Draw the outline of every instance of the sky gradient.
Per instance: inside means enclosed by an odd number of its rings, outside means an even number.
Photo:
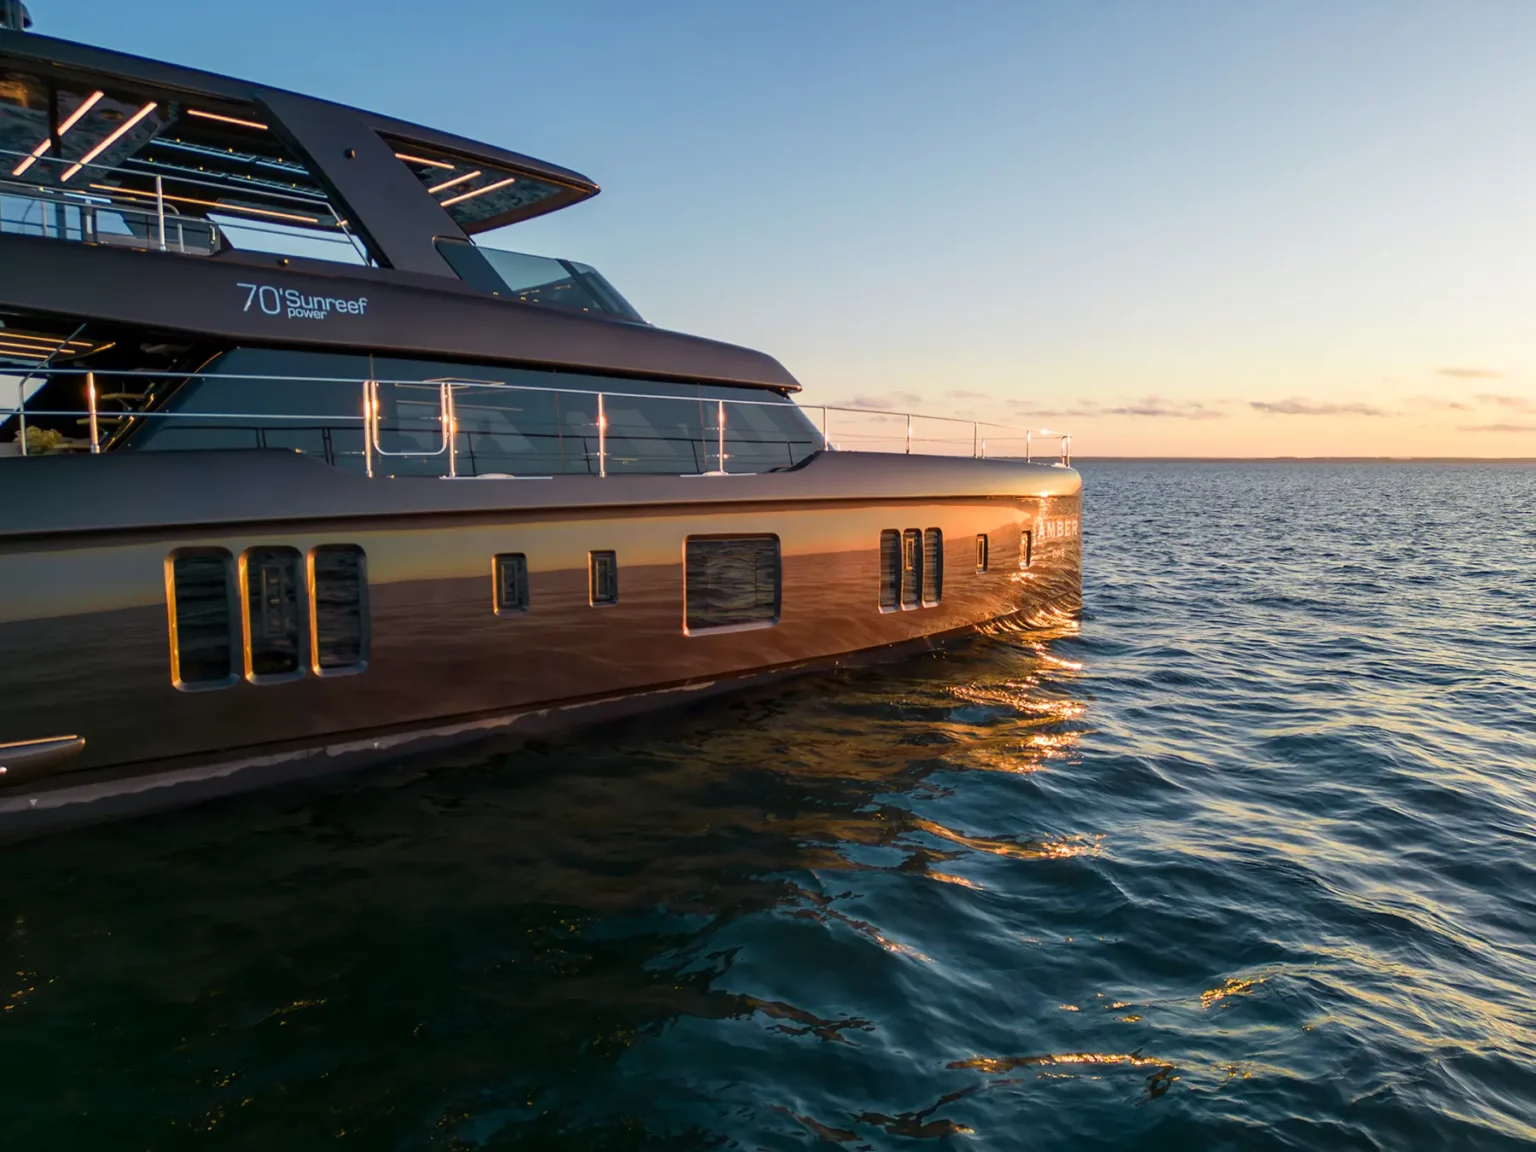
[[[582,2],[269,0],[253,9],[209,0],[157,0],[152,9],[94,0],[35,0],[36,30],[284,86],[469,135],[578,169],[605,188],[587,204],[495,234],[494,245],[591,261],[655,324],[750,345],[776,355],[804,384],[806,402],[879,405],[1070,429],[1079,455],[1536,455],[1536,2],[1168,0],[1155,4],[817,2]]]

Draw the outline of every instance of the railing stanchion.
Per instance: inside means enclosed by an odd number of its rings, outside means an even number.
[[[906,443],[905,450],[906,454],[911,454],[912,436],[912,416],[909,412],[906,417]]]
[[[457,477],[456,456],[457,427],[452,384],[446,382],[441,385],[442,391],[441,400],[442,418],[448,445],[449,478]]]
[[[726,413],[723,399],[717,401],[717,452],[719,471],[722,473],[726,472],[725,430]]]
[[[828,434],[828,408],[824,404],[821,409],[822,415],[821,429],[823,442],[823,451],[830,450],[831,446]]]
[[[17,383],[18,393],[18,417],[20,454],[24,457],[28,455],[25,414],[25,386],[30,376],[20,378]]]
[[[980,444],[980,459],[986,459],[986,443],[983,439]]]
[[[599,476],[606,478],[606,424],[604,396],[601,392],[597,395],[599,451]]]
[[[97,401],[97,396],[94,372],[86,372],[86,387],[88,403],[90,437],[92,454],[99,454],[100,448]]]
[[[363,385],[363,402],[365,471],[368,478],[374,478],[373,456],[373,444],[376,431],[376,384],[370,380],[364,380]]]
[[[1026,463],[1031,462],[1032,456],[1032,432],[1026,430]]]
[[[979,437],[979,422],[973,422],[973,458],[979,458],[980,454],[978,450],[980,442]]]
[[[159,175],[155,176],[155,191],[156,209],[158,224],[158,238],[159,250],[163,252],[167,250],[166,241],[165,216],[165,204],[163,184],[163,178]]]

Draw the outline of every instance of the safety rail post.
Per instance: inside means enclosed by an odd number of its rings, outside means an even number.
[[[97,400],[94,372],[86,372],[86,386],[88,405],[91,454],[100,454],[100,448]]]
[[[457,425],[452,383],[444,382],[441,386],[440,406],[441,410],[441,417],[448,445],[449,478],[457,478],[456,453]]]
[[[29,455],[27,443],[25,412],[25,386],[30,376],[19,378],[17,385],[18,393],[18,431],[20,450],[20,455],[24,457]]]
[[[163,252],[167,250],[165,222],[165,202],[162,176],[155,175],[155,195],[158,224],[158,238],[159,250]]]
[[[830,442],[828,432],[828,408],[824,404],[821,408],[822,415],[821,430],[823,442],[823,450],[826,451],[830,450]]]
[[[718,468],[721,473],[726,473],[725,430],[726,417],[724,400],[720,398],[717,402],[717,448]]]
[[[606,478],[606,422],[604,397],[603,393],[598,393],[597,400],[598,417],[599,459],[599,478]]]
[[[911,454],[912,438],[912,416],[909,412],[906,416],[906,437],[905,454]]]
[[[1032,462],[1032,431],[1026,429],[1026,463]]]
[[[978,447],[980,443],[979,434],[979,422],[973,422],[973,458],[979,458]]]
[[[1062,436],[1062,462],[1064,466],[1071,467],[1071,437],[1069,433]]]
[[[364,380],[362,385],[363,391],[363,402],[365,471],[368,478],[374,478],[373,456],[373,443],[376,430],[377,407],[376,400],[376,381]]]

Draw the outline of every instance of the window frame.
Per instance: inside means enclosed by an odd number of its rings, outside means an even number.
[[[371,662],[371,604],[366,550],[360,545],[349,543],[328,543],[312,546],[305,555],[305,572],[308,588],[307,596],[309,643],[309,665],[313,675],[320,678],[334,678],[360,674],[368,669]],[[342,551],[355,552],[358,557],[358,610],[360,622],[359,657],[355,664],[331,667],[322,666],[319,631],[319,586],[315,563],[317,555],[328,551]]]
[[[295,681],[305,677],[313,660],[312,624],[310,610],[313,584],[306,555],[289,544],[256,544],[243,549],[239,558],[238,573],[243,679],[254,685],[265,685]],[[287,672],[257,672],[255,668],[254,631],[251,617],[250,562],[252,554],[262,552],[285,553],[292,562],[292,572],[295,584],[293,600],[295,616],[294,627],[295,669]]]
[[[529,572],[526,553],[498,553],[492,556],[493,613],[499,617],[518,617],[526,615],[530,608]],[[505,584],[503,573],[509,562],[515,564],[519,570],[516,588],[515,602],[509,604],[504,596]]]
[[[616,606],[619,602],[619,569],[616,550],[592,550],[588,552],[589,596],[589,606],[603,608]],[[600,561],[605,559],[612,563],[612,598],[598,599],[599,583],[598,565]]]
[[[714,534],[690,534],[683,539],[683,632],[685,636],[715,635],[777,627],[782,617],[783,597],[783,556],[781,539],[777,533],[718,533]],[[689,586],[688,582],[689,546],[696,543],[707,543],[721,541],[772,541],[774,555],[773,612],[771,617],[734,623],[695,625],[690,623]]]
[[[241,681],[239,668],[242,657],[238,649],[243,640],[241,621],[238,617],[240,600],[236,579],[235,557],[227,548],[215,546],[193,546],[172,549],[165,557],[164,567],[169,633],[170,671],[173,687],[182,692],[198,692],[218,690],[232,687]],[[227,674],[221,678],[206,680],[187,680],[182,677],[180,603],[176,588],[176,563],[180,558],[216,558],[222,561],[224,576],[224,594],[227,629]]]
[[[989,533],[978,533],[976,537],[976,574],[986,574],[989,570],[989,562],[990,544]]]

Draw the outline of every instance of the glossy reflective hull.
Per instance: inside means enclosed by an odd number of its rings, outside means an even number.
[[[68,764],[14,771],[0,795],[0,832],[175,802],[208,792],[318,772],[426,740],[441,741],[508,727],[548,728],[650,708],[757,677],[895,652],[1000,619],[1074,612],[1080,598],[1079,479],[1069,468],[862,454],[820,456],[791,473],[722,477],[557,478],[549,481],[365,481],[285,453],[224,453],[166,453],[155,457],[0,461],[0,691],[0,743],[82,735],[85,749]],[[371,645],[367,668],[357,673],[186,692],[172,684],[165,564],[177,548],[312,547],[340,542],[366,552]],[[690,535],[775,534],[782,557],[781,609],[773,626],[690,634],[684,628],[684,545]],[[882,611],[880,533],[890,529],[941,529],[945,537],[942,596],[934,606]],[[511,551],[528,557],[528,611],[495,613],[490,558]],[[620,571],[618,603],[596,607],[589,600],[588,553],[615,551]],[[988,537],[987,571],[977,571],[976,537]]]

